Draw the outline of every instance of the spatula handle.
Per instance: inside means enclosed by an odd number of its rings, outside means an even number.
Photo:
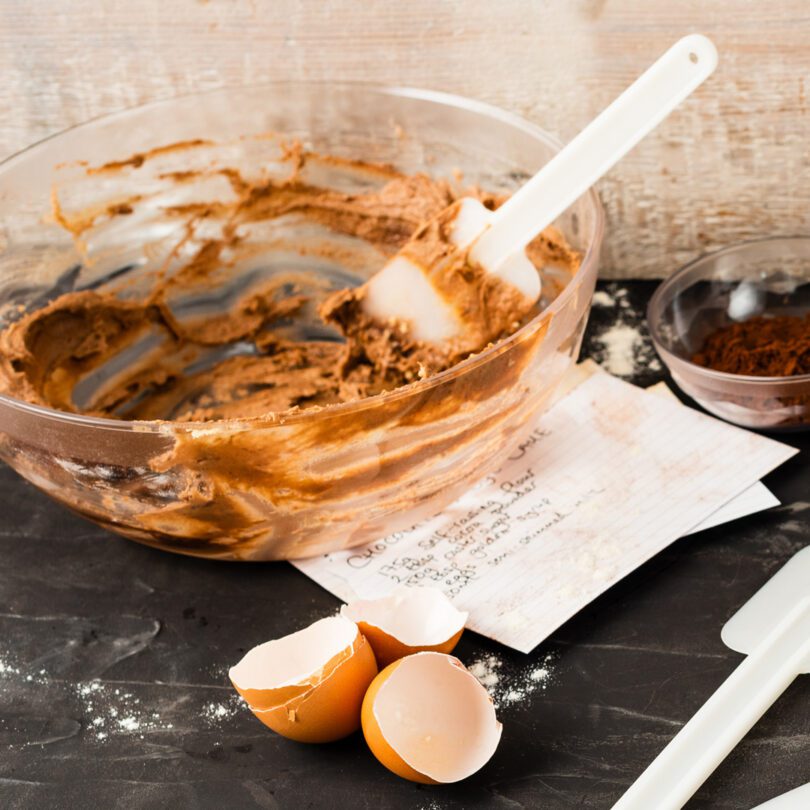
[[[521,249],[567,208],[653,129],[712,73],[717,63],[717,52],[711,41],[702,35],[694,34],[681,39],[673,46],[530,180],[496,211],[489,226],[472,249],[472,258],[492,272],[512,254]]]
[[[691,719],[615,805],[613,810],[679,810],[717,766],[803,669],[810,655],[810,596],[800,601],[737,668]]]

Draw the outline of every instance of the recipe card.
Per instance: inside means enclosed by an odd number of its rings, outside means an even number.
[[[692,534],[780,505],[780,501],[767,488],[762,482],[758,481],[750,487],[714,512],[687,533]],[[660,382],[644,390],[645,392],[667,397],[672,400],[678,402],[677,398],[665,382]]]
[[[605,373],[580,370],[572,388],[538,419],[537,426],[502,466],[435,517],[372,544],[293,563],[303,572],[343,600],[383,596],[398,584],[441,587],[458,608],[469,612],[468,628],[527,653],[592,600],[678,538],[723,514],[718,511],[759,482],[760,478],[796,453],[795,449],[699,413],[670,398],[649,393]]]

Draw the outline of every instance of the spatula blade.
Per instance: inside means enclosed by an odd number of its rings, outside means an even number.
[[[435,289],[428,278],[427,271],[406,257],[398,255],[388,262],[385,267],[371,278],[367,284],[364,302],[365,313],[382,323],[403,322],[408,324],[411,336],[417,340],[441,344],[462,333],[463,327],[454,309]]]
[[[801,600],[810,597],[810,545],[796,554],[732,616],[722,629],[721,636],[724,643],[733,650],[745,654],[751,653],[772,628]],[[810,673],[810,657],[804,664],[803,673]]]

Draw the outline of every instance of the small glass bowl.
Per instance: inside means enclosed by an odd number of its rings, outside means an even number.
[[[648,306],[648,323],[655,348],[680,388],[712,414],[741,426],[772,430],[805,430],[810,428],[810,374],[787,377],[747,376],[716,371],[691,362],[691,357],[699,350],[710,333],[728,324],[758,315],[805,315],[810,309],[810,237],[778,237],[743,242],[700,257],[680,269],[658,287]]]

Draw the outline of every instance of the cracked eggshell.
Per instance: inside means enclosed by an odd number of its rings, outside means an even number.
[[[441,590],[434,588],[401,586],[394,590],[389,596],[371,600],[356,600],[342,607],[341,615],[357,623],[361,632],[370,642],[381,668],[405,656],[421,651],[452,652],[462,635],[468,614],[457,610]]]
[[[302,742],[330,742],[346,736],[360,728],[360,712],[363,698],[378,669],[371,646],[353,622],[339,615],[317,621],[303,630],[260,645],[250,650],[229,672],[231,681],[257,718],[270,728],[285,737]]]
[[[364,736],[374,756],[392,772],[406,779],[427,784],[436,784],[457,782],[473,774],[486,764],[495,752],[501,736],[502,726],[497,720],[493,703],[483,686],[456,657],[434,652],[421,652],[396,661],[378,674],[366,694],[362,708],[362,724]]]

